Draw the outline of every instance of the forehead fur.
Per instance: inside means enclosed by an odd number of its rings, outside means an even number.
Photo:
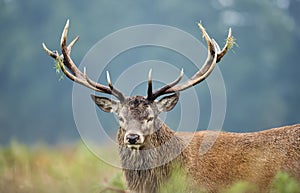
[[[125,108],[123,113],[126,113],[125,116],[129,116],[133,118],[144,118],[150,116],[148,115],[154,111],[151,111],[152,107],[152,102],[148,100],[142,96],[134,96],[129,98],[128,98],[124,106]]]
[[[131,108],[137,108],[142,107],[140,108],[146,107],[151,105],[151,102],[142,96],[133,96],[129,98],[128,97],[126,104],[127,105]]]

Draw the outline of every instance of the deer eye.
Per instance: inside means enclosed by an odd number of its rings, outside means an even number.
[[[154,118],[153,117],[149,117],[147,120],[147,122],[149,122],[153,121]]]

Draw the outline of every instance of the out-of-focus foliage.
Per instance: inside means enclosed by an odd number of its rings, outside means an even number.
[[[299,193],[300,189],[300,183],[294,178],[285,172],[278,172],[269,188],[267,188],[263,191],[270,193]],[[204,193],[207,191],[201,189],[193,190],[189,189],[191,184],[188,180],[187,176],[183,173],[181,169],[177,168],[173,173],[166,185],[161,188],[159,192],[162,193],[168,193],[172,192],[172,193],[195,192]],[[258,193],[262,192],[256,185],[246,181],[239,181],[226,188],[225,188],[219,192],[223,193]]]
[[[79,144],[71,146],[63,146],[51,147],[40,144],[30,148],[27,146],[13,141],[6,147],[1,146],[0,151],[0,192],[11,193],[24,193],[28,192],[33,193],[54,193],[52,192],[67,193],[71,192],[78,193],[86,192],[95,193],[103,193],[118,192],[117,190],[127,190],[121,170],[108,165],[96,158],[83,144]],[[300,185],[294,178],[283,172],[279,172],[274,179],[270,193],[299,193]],[[161,188],[160,193],[178,193],[189,192],[188,189],[190,183],[179,168],[172,173],[173,174],[165,186]],[[223,192],[226,193],[253,193],[258,191],[255,185],[245,182],[237,182]]]
[[[106,188],[110,179],[114,179],[114,175],[118,173],[121,174],[121,171],[106,164],[105,164],[95,157],[82,143],[75,146],[50,148],[41,144],[30,148],[14,141],[7,147],[1,147],[0,152],[0,192],[13,193],[21,192],[24,193],[38,193],[42,192],[47,193],[57,192],[64,193],[75,192],[73,193],[92,192],[98,192],[102,189]],[[122,183],[121,179],[119,178],[117,183]]]
[[[52,49],[59,49],[60,34],[67,18],[71,21],[70,39],[78,34],[82,37],[72,51],[72,57],[78,65],[85,54],[98,40],[119,29],[133,25],[149,23],[162,24],[178,27],[200,39],[201,35],[195,23],[201,20],[210,35],[220,43],[224,42],[227,29],[231,26],[238,45],[234,47],[232,51],[227,54],[220,65],[226,85],[228,101],[226,119],[223,129],[230,131],[252,131],[299,122],[300,112],[300,90],[298,86],[300,79],[299,72],[298,51],[300,47],[299,14],[300,0],[216,0],[208,1],[200,0],[182,1],[178,0],[152,1],[110,1],[106,0],[98,1],[57,1],[29,0],[25,1],[17,0],[0,0],[0,123],[0,143],[6,144],[13,138],[29,143],[35,143],[39,141],[45,141],[49,143],[64,142],[79,138],[73,119],[71,103],[72,83],[66,79],[59,81],[54,68],[54,62],[42,50],[41,43],[45,42]],[[184,68],[187,75],[191,75],[192,71],[183,57],[178,59],[176,55],[146,51],[127,58],[115,59],[116,63],[133,64],[141,61],[145,58],[161,60],[178,64]],[[210,93],[205,83],[197,87],[200,101],[201,113],[199,128],[204,130],[207,126],[210,114]],[[110,70],[113,77],[117,77],[120,72],[116,66]],[[107,124],[114,120],[110,118]],[[177,77],[171,73],[171,77]],[[102,113],[101,116],[109,116]]]
[[[279,172],[276,176],[274,180],[273,185],[272,193],[299,193],[300,191],[300,182],[298,182],[293,178],[286,173],[284,172]]]

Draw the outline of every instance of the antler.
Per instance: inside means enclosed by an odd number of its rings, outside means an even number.
[[[231,28],[229,28],[228,36],[224,47],[221,51],[219,45],[217,44],[215,40],[210,38],[205,29],[201,24],[202,23],[198,23],[198,25],[203,34],[203,37],[207,43],[208,47],[208,55],[206,60],[204,64],[199,71],[194,74],[189,80],[178,85],[177,85],[180,81],[182,78],[183,74],[183,70],[182,69],[180,74],[176,80],[170,83],[159,89],[153,93],[152,92],[152,85],[151,70],[149,71],[148,88],[148,94],[147,98],[150,100],[154,100],[158,97],[165,94],[173,93],[181,91],[189,88],[198,84],[207,78],[213,70],[215,66],[222,58],[233,45],[234,43],[234,39],[232,35]]]
[[[73,81],[83,85],[95,91],[99,92],[113,95],[121,101],[124,101],[125,99],[124,95],[120,91],[113,87],[112,83],[111,83],[109,74],[107,71],[107,78],[108,86],[103,85],[98,83],[94,81],[89,78],[88,77],[86,73],[86,68],[84,68],[84,72],[82,73],[77,67],[72,60],[70,56],[71,50],[74,45],[78,40],[79,36],[75,37],[75,38],[67,47],[67,35],[69,27],[69,20],[67,20],[66,24],[62,33],[60,46],[61,46],[62,55],[58,54],[58,52],[56,51],[50,51],[43,42],[43,45],[42,43],[43,48],[49,56],[50,56],[55,59],[62,71],[67,77]],[[68,67],[69,71],[65,68]]]

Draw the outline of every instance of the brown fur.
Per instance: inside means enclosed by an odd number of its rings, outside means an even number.
[[[163,184],[167,179],[174,164],[180,163],[190,178],[194,187],[200,187],[209,192],[216,192],[220,189],[228,186],[237,181],[244,180],[257,185],[262,191],[269,186],[276,173],[283,170],[288,172],[295,177],[300,179],[300,124],[251,133],[236,133],[222,132],[218,133],[213,131],[203,131],[192,133],[176,133],[163,124],[161,129],[149,136],[152,146],[160,145],[169,141],[175,138],[166,148],[158,152],[153,150],[153,155],[146,155],[132,156],[133,151],[139,152],[136,150],[130,150],[123,145],[123,133],[121,127],[118,136],[120,147],[120,153],[122,164],[126,168],[128,163],[134,164],[138,167],[145,167],[145,165],[173,155],[173,153],[178,154],[178,151],[182,151],[175,160],[158,167],[144,170],[140,168],[133,170],[124,169],[125,176],[130,190],[137,192],[156,192],[159,186]],[[201,153],[201,147],[207,147],[203,143],[205,136],[212,136],[218,135],[217,139],[205,153]]]
[[[120,127],[118,135],[119,149],[121,160],[121,162],[129,189],[132,191],[140,193],[152,193],[157,192],[158,189],[167,179],[170,175],[172,171],[172,168],[184,162],[180,161],[183,157],[182,153],[183,147],[183,141],[175,136],[175,132],[171,130],[163,124],[163,127],[147,137],[148,145],[150,145],[141,150],[133,150],[129,148],[124,144],[123,140],[125,132]],[[166,156],[175,157],[174,160],[166,161],[167,160]]]
[[[256,184],[262,191],[269,186],[277,171],[286,171],[295,177],[300,181],[300,124],[296,125],[281,127],[253,133],[233,133],[221,132],[212,147],[203,155],[199,155],[199,147],[205,135],[215,132],[209,131],[205,131],[197,132],[183,153],[184,155],[184,164],[190,175],[194,180],[196,184],[206,189],[210,192],[214,192],[219,188],[223,188],[228,186],[237,181],[247,181]],[[182,137],[179,133],[177,137]]]

